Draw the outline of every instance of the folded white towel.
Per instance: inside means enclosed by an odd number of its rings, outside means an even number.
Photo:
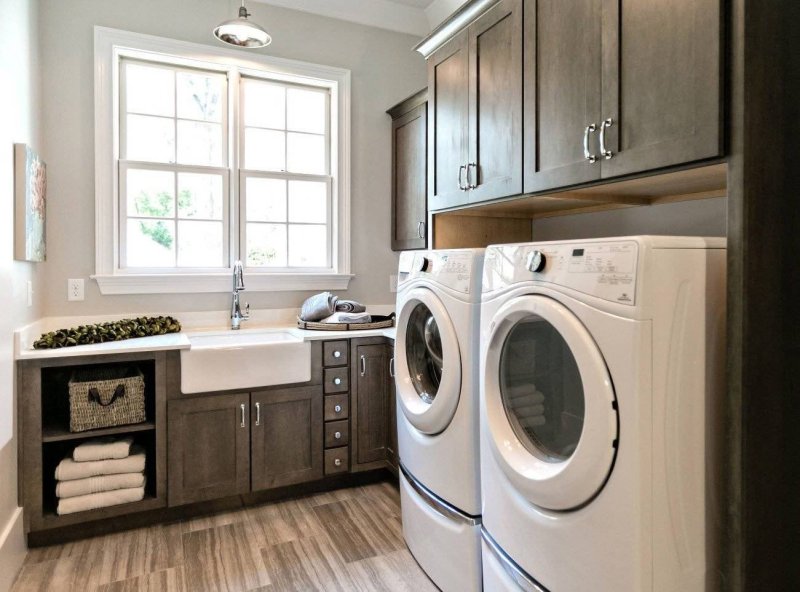
[[[56,468],[55,478],[60,481],[82,479],[96,476],[126,473],[140,473],[144,471],[145,465],[145,453],[140,447],[134,446],[131,449],[131,455],[126,458],[118,459],[82,462],[76,462],[71,458],[64,458]]]
[[[74,461],[81,462],[94,461],[112,459],[120,459],[128,457],[130,453],[130,448],[133,442],[132,437],[121,439],[107,438],[92,440],[82,443],[75,448],[72,455]]]
[[[142,473],[123,473],[125,474],[106,475],[66,481],[61,481],[56,484],[56,495],[60,498],[68,498],[121,489],[127,489],[145,486],[145,475]]]
[[[529,428],[542,426],[546,424],[546,419],[544,415],[530,417],[520,418],[519,419],[520,424],[525,428]]]
[[[337,312],[320,321],[324,323],[336,323],[359,324],[367,323],[371,322],[371,315],[365,312],[360,313]]]
[[[123,489],[62,499],[59,500],[57,508],[57,514],[62,515],[75,513],[100,508],[139,501],[144,498],[145,490],[144,486],[140,487]]]
[[[523,418],[527,417],[542,416],[544,415],[545,411],[544,405],[540,404],[539,405],[519,406],[514,406],[514,414],[518,417]]]
[[[539,404],[543,403],[546,400],[544,394],[537,390],[535,385],[530,384],[528,385],[521,385],[503,388],[503,393],[512,400],[512,406],[522,405]]]

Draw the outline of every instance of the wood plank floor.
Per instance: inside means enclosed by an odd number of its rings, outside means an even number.
[[[393,484],[384,482],[251,507],[181,522],[159,525],[58,545],[31,550],[11,592],[77,591],[82,592],[197,592],[360,591],[428,592],[437,590],[416,563],[403,542],[400,515],[399,492]]]

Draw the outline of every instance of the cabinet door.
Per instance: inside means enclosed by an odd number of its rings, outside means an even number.
[[[392,249],[397,251],[415,249],[422,249],[426,248],[427,184],[427,104],[422,104],[394,121],[392,125],[393,178],[392,193]]]
[[[431,55],[428,60],[429,98],[429,143],[428,192],[429,208],[433,211],[466,204],[469,196],[458,186],[466,184],[466,166],[468,161],[469,79],[469,64],[467,31],[463,31]]]
[[[524,190],[527,193],[593,181],[600,178],[601,166],[599,161],[593,163],[587,160],[584,149],[585,129],[592,124],[599,127],[602,108],[602,9],[604,0],[533,0],[526,2],[524,20]],[[597,131],[588,135],[589,152],[598,156]]]
[[[385,343],[371,345],[356,345],[356,364],[353,370],[356,388],[352,391],[354,411],[354,450],[353,465],[360,465],[385,461],[387,457],[388,434],[389,392],[389,357]]]
[[[387,354],[390,359],[389,396],[388,413],[389,421],[388,430],[389,428],[387,451],[387,456],[390,463],[397,471],[399,467],[398,438],[397,427],[396,385],[394,374],[394,348],[387,345]]]
[[[604,4],[603,56],[604,64],[603,118],[614,121],[606,133],[606,143],[614,156],[602,162],[603,177],[642,172],[722,155],[721,60],[721,0],[606,0]]]
[[[522,31],[522,0],[502,0],[468,28],[470,85],[469,92],[470,118],[468,179],[471,189],[468,195],[470,202],[479,202],[522,193]]]
[[[168,494],[170,506],[208,500],[250,492],[250,431],[249,408],[250,399],[248,394],[232,394],[228,395],[209,395],[196,398],[170,401],[168,405],[168,441],[169,445]]]
[[[281,389],[252,393],[252,482],[254,491],[311,481],[323,478],[323,396],[321,386]]]

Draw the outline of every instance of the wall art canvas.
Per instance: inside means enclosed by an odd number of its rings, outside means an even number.
[[[35,151],[25,144],[15,144],[15,259],[26,261],[40,262],[45,260],[46,250],[45,223],[46,219],[46,165]]]

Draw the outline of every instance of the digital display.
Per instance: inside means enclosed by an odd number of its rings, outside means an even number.
[[[584,256],[584,249],[574,249],[572,252],[572,256],[575,257],[580,257]]]

